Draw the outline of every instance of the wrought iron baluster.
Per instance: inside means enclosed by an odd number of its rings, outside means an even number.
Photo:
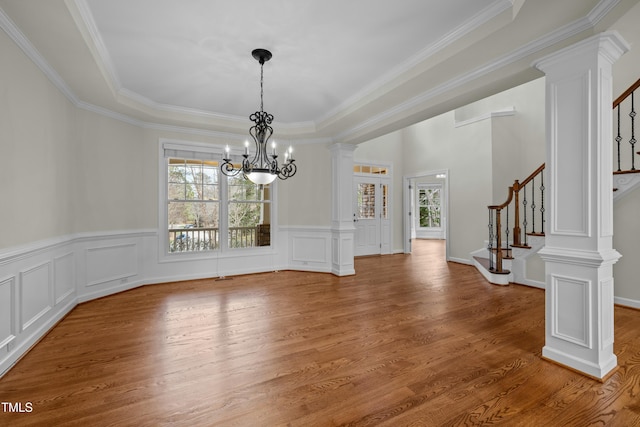
[[[544,171],[542,171],[541,174],[541,184],[540,188],[541,194],[541,206],[540,210],[541,216],[541,234],[545,235],[545,219],[544,212],[545,214],[544,201],[544,192],[545,188],[544,183]]]
[[[631,146],[632,164],[631,170],[635,170],[635,146],[636,142],[635,135],[635,117],[636,115],[634,101],[634,91],[631,94],[631,111],[629,115],[631,119],[631,138],[629,142]]]
[[[489,222],[488,226],[489,232],[488,248],[489,256],[489,269],[492,270],[494,269],[493,258],[493,210],[489,208]]]
[[[531,182],[531,200],[532,220],[532,233],[536,234],[535,221],[535,210],[536,206],[535,201],[535,178],[534,176]]]
[[[526,186],[524,187],[523,196],[524,194],[522,205],[523,203],[523,213],[524,211],[523,218],[524,238],[524,245],[527,246],[527,224],[528,226],[527,217],[527,206],[528,202],[527,201],[526,190]]]
[[[618,104],[617,109],[617,135],[615,139],[617,143],[617,164],[618,166],[617,171],[621,171],[621,161],[620,144],[622,139],[621,135],[620,124],[621,120],[620,115],[620,104]]]
[[[506,229],[505,233],[506,237],[506,246],[507,256],[510,256],[508,255],[509,247],[509,236],[510,232],[509,223],[509,207],[507,204],[506,211]]]

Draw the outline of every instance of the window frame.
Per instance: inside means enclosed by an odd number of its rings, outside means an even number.
[[[416,228],[423,230],[442,230],[442,195],[444,190],[444,186],[440,183],[436,184],[430,183],[422,183],[417,186],[416,201],[416,209],[417,213],[416,218]],[[439,199],[440,203],[438,205],[439,220],[440,224],[438,227],[425,227],[421,226],[420,221],[420,212],[422,207],[428,207],[428,205],[422,205],[420,202],[420,192],[423,190],[433,190],[436,189],[439,191]]]
[[[169,158],[174,158],[221,161],[225,150],[225,145],[175,140],[159,138],[158,171],[158,254],[159,262],[169,262],[243,256],[252,256],[276,253],[277,237],[277,179],[271,184],[270,199],[268,203],[270,210],[270,245],[234,248],[228,246],[228,210],[229,202],[227,188],[228,188],[226,176],[220,173],[219,178],[219,227],[220,243],[217,249],[200,251],[169,252],[168,225],[168,174]],[[243,148],[239,146],[231,149],[231,159],[241,161]]]

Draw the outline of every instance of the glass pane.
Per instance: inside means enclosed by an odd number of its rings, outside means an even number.
[[[363,183],[358,183],[358,219],[370,219],[375,218],[375,184]]]
[[[426,190],[420,190],[419,193],[419,206],[426,206],[427,202],[427,197]]]
[[[228,243],[230,248],[235,248],[261,246],[268,246],[270,243],[270,225],[268,220],[270,205],[269,203],[235,203],[231,202],[229,205],[229,230]]]
[[[428,227],[429,225],[429,219],[428,208],[424,207],[420,207],[419,212],[419,226],[422,227]]]
[[[169,182],[174,183],[181,183],[185,182],[186,173],[185,169],[184,164],[180,165],[171,165],[170,163],[168,171],[168,178]]]
[[[203,188],[203,200],[219,200],[219,187],[216,185],[204,185]]]
[[[206,184],[218,184],[218,175],[219,169],[217,168],[207,167],[203,167],[203,183]]]
[[[168,187],[168,199],[171,200],[184,200],[185,198],[185,186],[183,183],[173,184],[175,183],[170,183]]]
[[[383,219],[388,219],[388,186],[383,184],[382,189],[382,215]]]
[[[261,186],[252,182],[240,175],[228,178],[228,197],[230,201],[266,201],[270,200],[271,184],[267,184]]]
[[[169,250],[171,252],[200,251],[217,249],[219,246],[219,203],[187,202],[172,202],[170,201],[168,205],[168,228]]]
[[[189,183],[185,185],[185,189],[186,193],[185,196],[185,200],[199,200],[201,199],[201,195],[199,190],[201,190],[201,187],[196,185],[197,184]]]
[[[441,222],[440,201],[441,189],[439,188],[419,189],[419,210],[419,227],[441,227]]]

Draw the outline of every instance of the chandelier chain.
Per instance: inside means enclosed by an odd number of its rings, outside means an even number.
[[[264,65],[261,61],[261,69],[260,88],[261,88],[260,93],[260,111],[262,112],[264,111],[263,104],[263,67]]]

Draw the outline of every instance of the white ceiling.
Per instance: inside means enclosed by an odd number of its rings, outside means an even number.
[[[272,50],[274,59],[265,64],[265,110],[275,116],[274,131],[292,140],[322,140],[359,143],[541,76],[530,64],[544,55],[605,29],[639,0],[273,0],[269,2],[247,0],[0,0],[0,26],[76,106],[146,126],[172,126],[244,139],[249,125],[248,116],[259,108],[259,64],[250,56],[254,47]]]
[[[503,6],[488,12],[495,14],[510,5],[509,0],[402,0],[373,2],[369,0],[273,0],[269,2],[254,0],[229,1],[225,0],[85,0],[92,15],[84,17],[105,47],[101,54],[119,87],[159,104],[245,117],[259,107],[259,64],[250,56],[253,48],[265,48],[273,52],[274,58],[265,65],[265,109],[275,115],[276,120],[287,123],[317,121],[344,104],[347,100],[417,56],[421,51],[496,3]]]

